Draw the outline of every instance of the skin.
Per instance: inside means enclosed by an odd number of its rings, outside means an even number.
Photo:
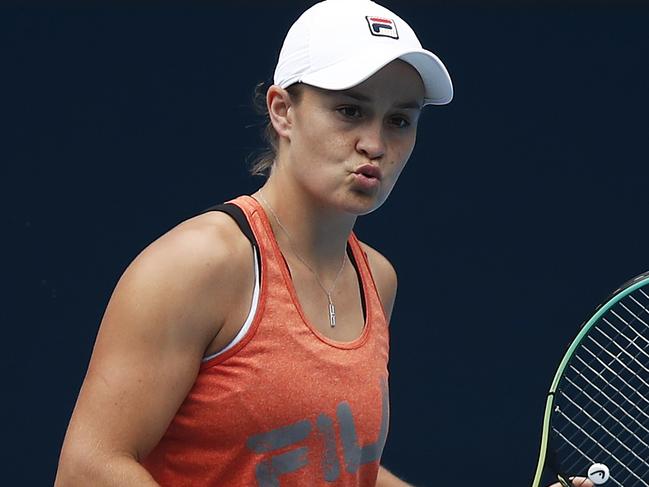
[[[263,192],[288,229],[292,229],[293,240],[305,259],[314,264],[316,272],[336,271],[347,239],[358,216],[372,212],[384,203],[409,159],[415,144],[417,123],[423,101],[423,85],[417,72],[405,62],[395,61],[355,88],[341,92],[323,90],[305,86],[299,103],[294,102],[285,90],[274,86],[269,89],[267,97],[271,121],[280,137],[279,156]],[[354,171],[363,164],[373,164],[381,169],[383,177],[378,189],[365,191],[355,184]],[[400,109],[397,105],[408,105],[414,108]],[[369,99],[361,101],[358,96]]]
[[[64,440],[55,485],[59,487],[82,485],[105,486],[153,486],[158,485],[138,462],[157,444],[196,379],[202,356],[221,350],[235,336],[249,311],[254,280],[253,256],[250,244],[230,217],[216,211],[187,220],[154,242],[131,263],[118,282],[102,320],[87,373]],[[331,286],[346,255],[345,244],[358,216],[375,211],[390,195],[413,150],[424,91],[420,77],[411,66],[396,60],[356,87],[346,92],[333,92],[305,86],[299,102],[275,85],[268,90],[267,101],[270,117],[280,139],[278,158],[267,182],[261,190],[291,236],[290,242],[265,206],[280,248],[287,260],[302,307],[312,323],[324,334],[342,342],[353,340],[362,332],[362,313],[356,273],[348,261],[337,282],[333,297],[341,325],[332,330],[321,312],[327,302],[311,271],[296,257],[290,246],[313,268],[327,288]],[[391,263],[377,251],[362,242],[389,322],[397,290],[397,275]],[[366,163],[378,166],[384,175],[377,189],[363,190],[355,181],[354,170]],[[381,467],[376,486],[396,487],[409,485]]]
[[[234,337],[248,313],[252,296],[254,270],[251,246],[234,221],[223,213],[211,212],[183,222],[147,247],[127,268],[113,292],[100,326],[91,359],[63,444],[55,486],[153,486],[158,485],[139,463],[158,442],[196,379],[202,356],[220,350]],[[395,61],[355,89],[354,97],[306,87],[301,102],[295,105],[286,91],[274,86],[268,90],[268,105],[271,119],[280,136],[279,159],[262,191],[290,233],[294,248],[313,268],[329,288],[346,256],[345,245],[357,217],[378,208],[390,194],[414,147],[417,121],[424,92],[419,75],[406,64]],[[308,269],[295,257],[285,236],[269,213],[278,242],[288,262],[301,305],[312,323],[336,340],[352,340],[361,333],[362,313],[356,273],[348,261],[338,281],[334,297],[340,323],[350,323],[332,330],[321,318],[326,298]],[[397,276],[388,259],[363,243],[388,321],[391,314],[397,287]],[[365,162],[377,165],[385,172],[378,190],[365,191],[358,187],[352,171]],[[382,468],[376,485],[387,486],[407,485]],[[405,109],[395,107],[405,102],[416,107]]]
[[[290,235],[290,240],[272,217],[273,230],[282,249],[293,247],[327,286],[335,280],[342,259],[346,259],[345,246],[358,216],[372,212],[381,206],[389,196],[414,149],[417,125],[423,104],[424,88],[420,76],[410,65],[398,60],[389,64],[369,79],[348,91],[329,91],[306,86],[298,102],[280,87],[270,87],[267,97],[270,119],[280,138],[278,157],[267,183],[261,190]],[[348,316],[356,309],[354,325],[331,329],[321,311],[327,304],[326,297],[314,281],[312,271],[306,268],[293,253],[285,253],[301,302],[314,323],[322,333],[341,341],[353,341],[362,331],[362,315],[358,303],[357,286],[351,265],[347,266],[333,299],[338,309]],[[372,271],[378,274],[377,281],[382,299],[391,313],[397,286],[396,272],[389,261],[378,252],[363,244],[371,262]],[[367,190],[358,185],[354,172],[365,163],[381,168],[382,176],[377,188]],[[396,487],[409,485],[381,467],[376,486]],[[354,296],[353,303],[349,303],[348,296]]]
[[[589,480],[583,477],[573,477],[575,478],[571,478],[571,480],[575,487],[594,487],[593,483]],[[552,487],[562,487],[560,483],[556,483],[549,486]]]
[[[335,339],[349,341],[361,333],[362,321],[355,272],[348,259],[332,296],[337,309],[355,311],[355,326],[331,330],[326,317],[321,311],[327,307],[327,299],[311,272],[297,257],[290,247],[307,262],[327,289],[331,287],[346,256],[345,246],[358,216],[373,212],[387,199],[413,150],[416,138],[416,128],[423,101],[424,87],[418,74],[410,65],[396,60],[352,90],[337,92],[304,86],[299,102],[292,99],[288,92],[276,86],[270,87],[267,96],[270,118],[280,138],[279,155],[268,181],[260,191],[271,206],[290,235],[290,239],[267,210],[275,235],[291,269],[301,302],[305,302],[316,326],[324,333]],[[354,171],[366,163],[381,168],[382,178],[377,188],[366,190],[358,185]],[[388,274],[394,274],[391,264],[381,255],[371,250],[381,268],[385,267]],[[253,195],[266,207],[258,192]],[[350,293],[355,297],[351,302],[348,298]],[[403,104],[412,108],[397,108]]]

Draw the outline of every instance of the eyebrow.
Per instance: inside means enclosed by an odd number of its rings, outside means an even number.
[[[352,90],[345,90],[340,93],[343,95],[352,98],[361,102],[371,102],[373,99],[359,92]],[[414,101],[409,101],[397,103],[393,106],[396,108],[403,109],[416,109],[420,110],[423,108],[422,104],[418,102],[413,100]]]

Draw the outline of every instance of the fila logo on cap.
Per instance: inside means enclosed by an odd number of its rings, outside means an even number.
[[[388,37],[396,39],[400,39],[398,33],[394,20],[384,18],[371,16],[366,17],[370,30],[371,34],[375,36]]]

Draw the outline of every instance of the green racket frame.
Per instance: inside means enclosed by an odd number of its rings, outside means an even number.
[[[532,487],[541,487],[540,484],[544,470],[546,461],[550,430],[550,426],[555,395],[559,383],[564,371],[573,355],[573,354],[593,325],[598,322],[599,318],[622,299],[639,288],[646,284],[649,279],[649,272],[646,272],[626,282],[610,295],[608,299],[597,308],[593,314],[582,326],[581,330],[571,344],[560,363],[553,380],[547,396],[543,423],[543,427],[539,458],[536,471],[532,485]],[[571,482],[567,479],[560,478],[556,479],[565,487],[572,487]]]

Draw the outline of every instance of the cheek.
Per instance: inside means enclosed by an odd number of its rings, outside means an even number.
[[[409,159],[414,149],[415,141],[414,135],[403,140],[399,140],[394,146],[395,148],[389,163],[390,167],[395,171],[398,176],[405,166]]]
[[[292,143],[295,149],[302,151],[307,151],[312,157],[316,157],[322,153],[322,148],[330,147],[338,143],[337,136],[331,124],[323,114],[315,111],[305,116],[299,118],[295,126]]]
[[[391,173],[390,177],[385,179],[383,187],[383,191],[387,197],[395,187],[399,178],[405,167],[407,161],[400,162],[396,162],[391,165]]]
[[[386,165],[386,173],[389,172],[389,176],[385,179],[382,192],[383,192],[383,200],[385,200],[394,188],[400,175],[405,168],[406,165],[414,148],[414,138],[399,144],[397,144]]]
[[[301,158],[309,159],[311,163],[323,166],[327,166],[336,165],[350,158],[350,152],[354,152],[354,135],[349,131],[344,131],[337,125],[324,117],[313,117],[301,127],[295,139],[294,148]]]

